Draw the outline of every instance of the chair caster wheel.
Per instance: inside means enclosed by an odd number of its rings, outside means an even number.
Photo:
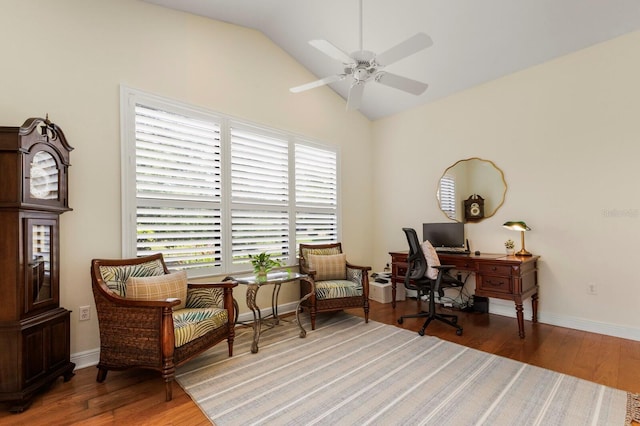
[[[403,320],[404,319],[400,318],[397,320],[398,324],[403,324]]]
[[[456,335],[461,336],[463,332],[463,330],[461,329],[457,329],[456,331]]]
[[[422,329],[418,331],[418,333],[420,336],[424,336],[425,332],[426,331]]]

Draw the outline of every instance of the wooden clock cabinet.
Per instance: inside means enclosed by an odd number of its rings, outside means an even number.
[[[0,301],[0,401],[10,402],[10,411],[20,412],[28,408],[33,396],[61,376],[67,381],[73,376],[74,363],[70,362],[70,311],[60,306],[60,266],[59,215],[70,210],[68,203],[68,180],[69,152],[73,149],[67,142],[61,129],[46,118],[30,118],[20,127],[0,127]]]

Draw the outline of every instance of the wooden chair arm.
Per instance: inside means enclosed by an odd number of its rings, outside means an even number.
[[[303,266],[304,265],[299,265],[300,274],[301,273],[308,275],[311,279],[314,279],[317,273],[315,269],[311,269]]]
[[[230,288],[237,287],[238,285],[239,284],[235,281],[224,281],[226,282],[204,283],[188,283],[188,288],[195,288],[193,289],[200,288]]]
[[[354,265],[350,263],[347,260],[346,265],[347,267],[353,269],[358,269],[363,271],[364,272],[370,271],[372,268],[369,266],[362,266]]]

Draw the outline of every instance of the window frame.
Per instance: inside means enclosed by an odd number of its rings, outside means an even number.
[[[251,271],[251,265],[247,263],[233,264],[231,214],[234,208],[262,208],[273,211],[280,209],[287,212],[288,220],[288,258],[281,259],[284,266],[294,266],[298,264],[296,222],[297,212],[321,211],[335,213],[335,241],[341,241],[341,224],[340,151],[339,146],[316,141],[308,137],[258,124],[171,99],[148,93],[122,85],[120,89],[121,147],[121,182],[122,254],[125,258],[138,256],[137,239],[137,213],[138,203],[136,185],[136,115],[135,108],[137,104],[200,119],[217,121],[220,125],[221,185],[221,201],[220,205],[222,258],[220,266],[206,269],[187,270],[190,277],[201,277]],[[287,142],[288,150],[288,202],[280,205],[272,204],[239,203],[232,200],[231,175],[231,127],[257,133],[267,137],[281,138]],[[296,174],[295,152],[297,144],[331,152],[335,155],[336,204],[334,208],[311,206],[298,206],[296,198]]]

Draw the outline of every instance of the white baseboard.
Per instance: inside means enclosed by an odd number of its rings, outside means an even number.
[[[623,338],[640,341],[640,329],[613,324],[594,321],[581,318],[571,317],[540,311],[538,313],[538,321],[541,323],[585,331],[600,334]],[[489,308],[490,313],[516,318],[515,306],[513,302],[499,299],[490,299]],[[532,312],[530,300],[529,299],[524,302],[524,316],[525,320],[531,320],[532,316]]]
[[[100,351],[99,348],[89,350],[72,354],[71,355],[70,360],[76,365],[75,369],[80,369],[97,365],[99,361],[99,355]]]

